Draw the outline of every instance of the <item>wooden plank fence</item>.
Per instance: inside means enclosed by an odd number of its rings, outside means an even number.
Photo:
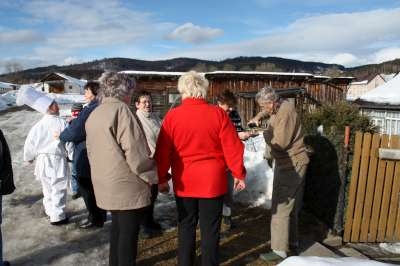
[[[379,148],[400,149],[400,136],[393,136],[357,132],[355,138],[355,143],[351,177],[348,195],[344,233],[343,238],[345,242],[387,242],[400,241],[400,160],[390,160],[379,158]]]

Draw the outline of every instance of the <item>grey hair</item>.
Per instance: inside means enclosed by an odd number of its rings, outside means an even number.
[[[258,93],[256,95],[256,100],[257,102],[264,101],[269,101],[278,102],[280,98],[280,97],[273,88],[268,86],[269,87],[264,87],[260,89]]]
[[[208,80],[202,75],[194,71],[189,71],[181,76],[178,81],[178,88],[177,88],[179,92],[182,96],[182,98],[186,98],[190,97],[197,98],[201,98],[206,99],[209,84]]]
[[[101,96],[107,97],[111,97],[116,98],[122,101],[124,97],[132,95],[136,87],[136,83],[135,79],[128,76],[127,74],[114,72],[104,72],[99,79],[101,90]]]

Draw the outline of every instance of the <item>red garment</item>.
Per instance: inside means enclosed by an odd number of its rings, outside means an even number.
[[[169,111],[166,115],[161,128],[156,147],[155,157],[157,164],[160,184],[167,182],[170,177],[168,171],[171,166],[174,189],[176,195],[182,197],[210,198],[222,195],[227,192],[227,176],[226,172],[227,166],[231,171],[233,176],[239,179],[244,179],[246,174],[243,161],[244,146],[240,140],[236,131],[226,112],[214,105],[209,105],[204,99],[187,98],[182,101],[182,105]]]

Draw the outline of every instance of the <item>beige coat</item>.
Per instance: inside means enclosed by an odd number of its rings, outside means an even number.
[[[87,136],[86,140],[89,162],[90,160],[92,178],[97,205],[101,208],[107,210],[128,210],[141,208],[149,205],[151,196],[149,183],[153,183],[151,179],[157,176],[155,162],[150,156],[150,151],[148,147],[144,133],[136,116],[132,113],[127,105],[119,100],[114,98],[104,98],[99,106],[92,112],[87,121],[85,127]]]
[[[155,152],[156,146],[157,141],[161,126],[162,122],[161,122],[160,118],[158,118],[156,114],[142,111],[137,109],[136,114],[139,119],[141,123],[146,136],[147,142],[149,146],[151,153],[151,157],[153,157]]]
[[[277,166],[281,168],[293,167],[297,165],[303,165],[308,164],[309,161],[303,141],[304,134],[303,133],[300,118],[295,108],[294,104],[286,100],[283,100],[277,112],[271,115],[266,131],[264,131],[264,137],[267,145],[269,145],[271,149],[271,155],[273,159],[275,159]]]

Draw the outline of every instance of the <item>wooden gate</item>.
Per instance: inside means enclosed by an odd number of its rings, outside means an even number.
[[[400,136],[375,134],[357,132],[355,138],[355,144],[351,177],[348,195],[344,235],[344,242],[385,242],[400,241],[400,199],[399,195],[400,191],[400,160],[387,160],[379,157],[379,148],[400,149]]]

